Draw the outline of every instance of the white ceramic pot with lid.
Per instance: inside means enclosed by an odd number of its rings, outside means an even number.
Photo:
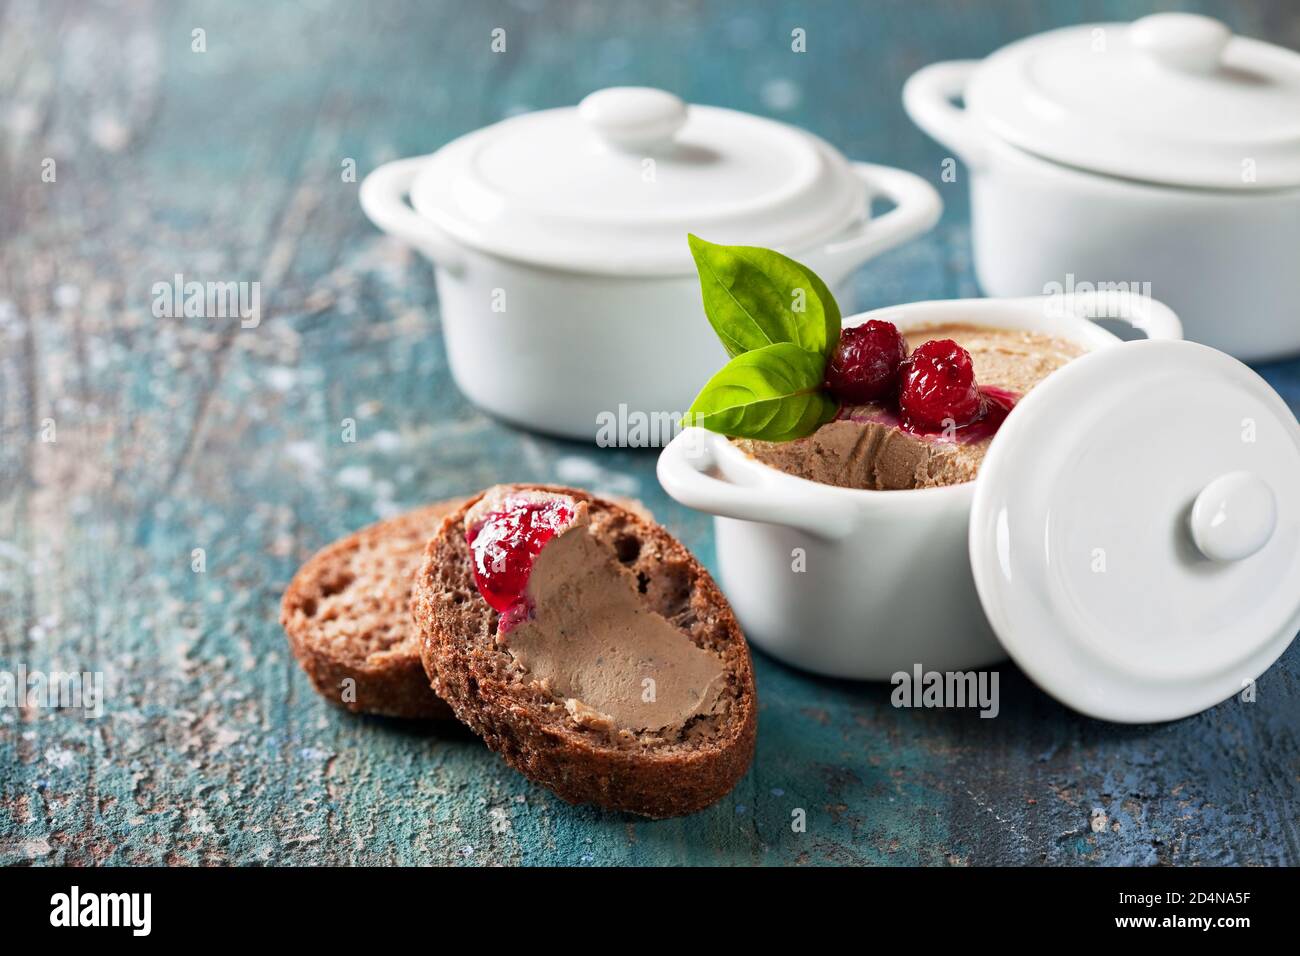
[[[1161,13],[1134,22],[1075,26],[1021,39],[981,61],[954,61],[927,66],[908,80],[903,95],[906,111],[921,128],[960,157],[969,168],[975,269],[982,288],[990,296],[1015,296],[1128,284],[1169,304],[1181,317],[1188,337],[1253,362],[1300,352],[1300,68],[1300,53],[1236,35],[1216,20],[1191,14]]]
[[[954,322],[1043,332],[1072,342],[1087,351],[1046,377],[1017,404],[994,437],[974,482],[899,492],[826,486],[782,472],[750,458],[722,435],[686,429],[662,452],[657,473],[668,494],[689,507],[714,514],[720,582],[751,642],[790,664],[835,677],[884,680],[920,665],[927,671],[961,671],[990,666],[1008,655],[1044,689],[1080,712],[1121,723],[1171,720],[1199,712],[1239,692],[1274,662],[1300,630],[1300,426],[1286,404],[1254,371],[1223,353],[1181,340],[1175,315],[1159,303],[1122,299],[1118,312],[1094,295],[1071,299],[957,300],[909,304],[849,318],[846,326],[874,318],[892,321],[902,331]],[[1124,343],[1088,318],[1119,318],[1144,327],[1149,339]]]
[[[541,431],[607,442],[611,418],[653,436],[671,434],[672,424],[726,357],[704,316],[687,234],[693,232],[712,242],[775,247],[807,264],[833,287],[873,256],[931,228],[942,210],[936,191],[916,175],[885,167],[849,161],[824,141],[795,127],[727,109],[687,105],[668,92],[644,88],[611,88],[591,94],[579,106],[520,115],[461,137],[431,155],[389,163],[368,175],[361,188],[362,209],[378,227],[414,245],[433,261],[452,376],[468,398],[497,416]],[[874,219],[869,208],[876,197],[891,201],[895,208]]]

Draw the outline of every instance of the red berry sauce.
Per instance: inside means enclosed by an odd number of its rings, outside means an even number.
[[[925,341],[909,355],[896,362],[895,391],[868,403],[866,408],[841,408],[838,418],[854,421],[879,423],[931,441],[968,444],[983,441],[995,433],[1019,398],[1015,393],[999,388],[979,386],[975,380],[973,363],[968,352],[950,338]],[[886,331],[902,339],[890,323],[872,322],[872,360],[882,361],[881,353],[893,350],[880,345],[889,341]],[[865,341],[860,348],[864,354],[867,350]],[[859,365],[871,365],[864,359]]]
[[[573,507],[563,499],[553,498],[540,501],[518,497],[507,498],[499,509],[488,513],[481,522],[467,532],[466,538],[472,553],[474,581],[485,601],[500,613],[498,628],[502,634],[531,616],[534,608],[525,592],[536,558],[546,544],[573,521],[575,515]]]
[[[864,408],[842,408],[837,418],[861,423],[870,422],[892,427],[926,440],[938,443],[952,442],[962,444],[974,444],[989,438],[997,431],[1020,397],[1017,393],[993,386],[978,386],[984,405],[983,415],[971,423],[950,429],[926,427],[904,420],[895,408],[880,405]]]
[[[991,437],[998,429],[1020,397],[1014,392],[991,386],[978,386],[982,410],[979,417],[965,424],[949,428],[942,425],[935,427],[914,422],[900,421],[901,429],[917,436],[937,441],[953,441],[963,444],[975,443]]]

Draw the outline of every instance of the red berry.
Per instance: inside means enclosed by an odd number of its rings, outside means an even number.
[[[528,600],[524,592],[537,556],[548,541],[574,518],[574,511],[562,498],[540,501],[516,498],[506,500],[501,508],[486,515],[483,521],[466,535],[471,549],[475,583],[486,602],[502,614],[502,630],[508,629],[510,623],[528,617]]]
[[[824,386],[842,403],[857,404],[892,398],[898,391],[900,366],[907,354],[906,342],[893,324],[885,321],[871,320],[860,325],[842,329],[839,341],[826,366]]]
[[[929,430],[940,430],[968,425],[984,415],[986,404],[976,384],[971,357],[967,351],[952,340],[944,339],[927,341],[915,350],[905,364],[899,398],[899,406],[905,421],[911,427]]]

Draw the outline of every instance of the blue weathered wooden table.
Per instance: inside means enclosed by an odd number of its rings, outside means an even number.
[[[501,480],[556,480],[639,497],[706,562],[713,563],[711,523],[666,499],[654,478],[654,453],[593,450],[505,428],[470,407],[449,382],[429,266],[365,223],[348,170],[419,152],[518,110],[564,105],[605,84],[640,83],[798,123],[858,157],[937,175],[943,152],[906,121],[898,100],[903,78],[927,61],[984,54],[1014,37],[1082,19],[1130,19],[1149,10],[1143,3],[579,3],[113,2],[12,0],[0,7],[0,647],[0,669],[103,671],[107,701],[98,720],[67,710],[0,708],[0,861],[86,863],[1300,863],[1300,648],[1295,647],[1260,681],[1255,703],[1232,700],[1198,717],[1159,727],[1111,726],[1070,713],[1005,665],[999,719],[982,721],[973,711],[894,710],[887,687],[814,679],[757,655],[761,730],[754,768],[730,797],[695,817],[652,823],[566,806],[509,770],[465,731],[346,716],[318,700],[288,653],[276,619],[279,594],[297,565],[318,546],[382,515]],[[965,182],[941,185],[948,212],[931,236],[871,263],[858,282],[861,306],[979,294],[971,276]],[[262,322],[155,317],[151,288],[175,277],[261,282]],[[1203,4],[1242,32],[1300,48],[1300,19],[1291,3]],[[1300,361],[1261,369],[1295,409],[1300,407]],[[790,52],[792,28],[806,29],[807,54]],[[489,52],[493,28],[507,30],[507,52]],[[806,833],[790,828],[796,808],[807,811]],[[343,420],[356,421],[356,443],[342,441]]]

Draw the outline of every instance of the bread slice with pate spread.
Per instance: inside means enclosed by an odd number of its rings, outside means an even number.
[[[756,698],[749,652],[733,612],[709,574],[677,540],[646,516],[578,489],[539,485],[506,485],[493,488],[453,512],[430,543],[412,591],[412,613],[422,634],[421,657],[435,688],[458,716],[514,768],[569,801],[659,818],[701,810],[731,791],[752,760],[756,731]]]
[[[350,711],[409,718],[452,718],[451,709],[434,694],[420,660],[418,635],[410,616],[410,586],[427,544],[447,515],[463,504],[465,498],[441,502],[374,524],[325,547],[306,562],[294,577],[282,598],[281,620],[293,652],[317,691],[327,700]]]

